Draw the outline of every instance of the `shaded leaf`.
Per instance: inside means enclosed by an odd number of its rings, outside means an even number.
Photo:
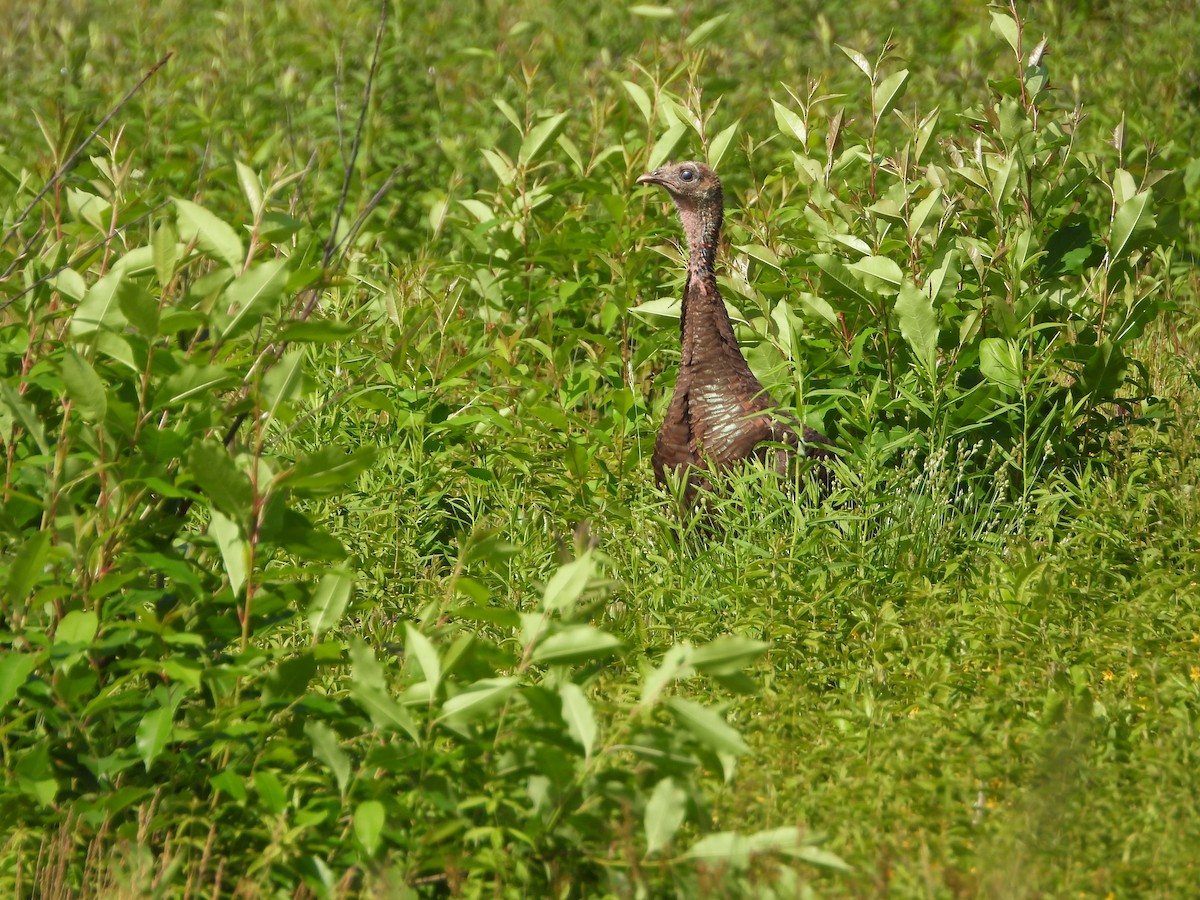
[[[200,248],[211,258],[222,261],[235,271],[241,268],[245,258],[245,251],[235,229],[206,209],[191,201],[175,198],[179,235],[186,243],[195,240]]]

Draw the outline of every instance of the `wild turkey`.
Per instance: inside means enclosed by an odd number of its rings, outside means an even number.
[[[747,364],[737,344],[732,325],[716,284],[715,257],[723,221],[723,193],[717,174],[710,167],[694,161],[670,164],[637,178],[637,184],[662,186],[674,201],[684,229],[689,255],[680,322],[681,356],[677,382],[651,458],[658,483],[665,484],[667,473],[681,471],[686,475],[685,504],[692,506],[697,490],[711,488],[703,471],[711,465],[722,470],[750,458],[765,458],[782,476],[789,471],[797,448],[807,458],[829,459],[831,441],[818,431],[803,425],[792,415],[779,409]],[[817,475],[826,482],[828,473],[818,466]],[[770,447],[781,443],[793,449]]]

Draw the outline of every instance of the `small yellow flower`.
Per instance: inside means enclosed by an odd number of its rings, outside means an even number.
[[[1115,677],[1113,671],[1106,669],[1103,673],[1103,681],[1107,682],[1111,681]]]
[[[1200,681],[1200,666],[1192,665],[1189,670],[1190,679],[1194,682]]]

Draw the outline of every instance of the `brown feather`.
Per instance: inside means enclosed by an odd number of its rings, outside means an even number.
[[[723,196],[716,172],[701,163],[687,162],[670,165],[638,178],[639,183],[664,186],[678,207],[689,249],[688,276],[685,283],[680,324],[681,356],[676,386],[657,439],[652,460],[657,482],[664,484],[669,473],[680,472],[687,480],[685,502],[692,505],[697,491],[712,487],[704,471],[709,468],[725,469],[747,459],[762,458],[773,452],[772,466],[781,476],[788,473],[796,453],[817,460],[831,458],[829,439],[778,407],[751,371],[740,350],[716,282],[715,253],[723,218]],[[828,471],[818,466],[818,477],[827,481]],[[783,444],[795,449],[773,449],[770,444]]]

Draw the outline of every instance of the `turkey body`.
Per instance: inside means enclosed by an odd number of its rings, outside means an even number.
[[[716,283],[715,255],[723,220],[723,194],[716,172],[700,162],[685,162],[669,165],[640,177],[637,183],[663,186],[676,204],[688,243],[689,255],[680,322],[681,356],[676,386],[656,441],[652,462],[658,483],[665,484],[671,472],[686,479],[685,500],[690,506],[699,490],[712,487],[706,473],[712,469],[725,469],[752,458],[763,459],[782,476],[789,473],[798,456],[821,460],[832,456],[829,439],[779,408],[747,365]],[[817,476],[827,481],[826,469],[817,465]]]

